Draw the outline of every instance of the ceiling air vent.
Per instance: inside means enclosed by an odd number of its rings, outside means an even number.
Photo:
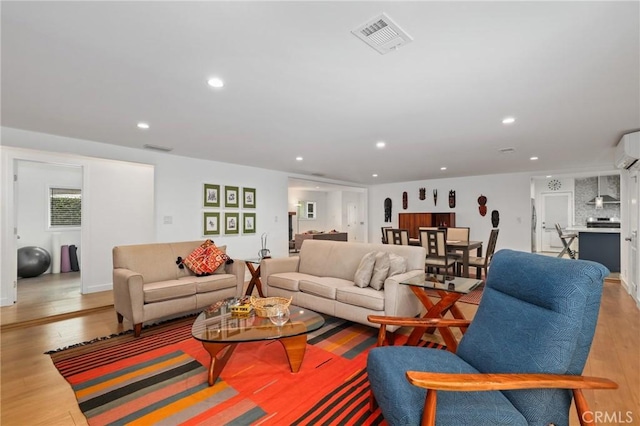
[[[376,50],[382,55],[395,50],[411,42],[413,38],[403,30],[384,13],[370,20],[364,24],[351,31],[357,37]]]
[[[169,152],[173,150],[174,149],[170,147],[158,146],[160,145],[145,144],[144,147],[146,149],[160,151],[165,152]]]

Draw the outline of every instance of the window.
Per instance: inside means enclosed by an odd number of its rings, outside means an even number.
[[[316,202],[308,201],[306,202],[305,203],[305,217],[308,219],[316,219]]]
[[[68,227],[81,227],[81,205],[82,197],[80,189],[64,188],[58,188],[50,187],[49,192],[49,227],[53,228]]]

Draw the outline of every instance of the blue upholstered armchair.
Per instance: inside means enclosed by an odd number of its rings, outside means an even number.
[[[604,277],[610,272],[602,265],[587,261],[563,259],[501,249],[493,258],[482,299],[475,316],[462,338],[456,354],[444,350],[402,346],[385,346],[372,349],[368,357],[367,368],[372,390],[372,407],[377,401],[386,420],[392,425],[549,425],[568,425],[571,400],[573,395],[582,424],[589,424],[589,411],[581,389],[614,389],[618,386],[610,380],[581,376],[593,338],[598,315]],[[379,344],[384,342],[385,324],[401,325],[462,326],[461,320],[372,317],[370,321],[381,324]]]

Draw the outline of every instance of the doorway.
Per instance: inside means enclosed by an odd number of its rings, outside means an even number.
[[[296,233],[303,233],[308,231],[329,232],[334,231],[347,232],[348,241],[367,242],[366,226],[367,220],[367,189],[363,188],[297,178],[289,178],[288,187],[288,212],[298,212],[297,218],[294,216],[293,233],[294,240]],[[308,211],[303,207],[309,203],[313,203],[313,217],[303,214]]]
[[[564,229],[571,224],[573,216],[572,207],[573,193],[569,191],[565,192],[541,193],[541,241],[539,246],[541,251],[546,252],[560,252],[563,247],[555,226],[556,223],[560,224],[561,228]]]
[[[82,275],[79,267],[74,271],[61,268],[61,249],[63,245],[75,247],[74,253],[79,265],[81,257],[81,216],[66,225],[56,225],[56,211],[53,207],[63,192],[74,192],[81,197],[83,182],[83,167],[79,165],[49,163],[40,161],[17,159],[14,162],[14,208],[16,248],[31,246],[41,247],[47,251],[51,260],[49,267],[40,275],[33,277],[17,277],[14,298],[14,307],[21,314],[15,319],[34,319],[61,313],[67,305],[77,306],[82,294]]]

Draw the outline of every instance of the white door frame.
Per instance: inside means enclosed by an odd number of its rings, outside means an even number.
[[[626,244],[628,248],[628,263],[626,269],[628,273],[626,278],[629,292],[635,300],[637,305],[640,307],[640,283],[638,282],[640,273],[640,254],[638,248],[638,229],[640,226],[640,185],[638,181],[640,173],[634,170],[629,172],[628,187],[628,202],[627,206],[628,212],[628,233],[620,236],[624,238],[623,244]]]
[[[555,191],[553,192],[541,192],[540,194],[541,206],[537,213],[540,222],[538,237],[538,251],[555,252],[560,252],[562,249],[562,244],[557,234],[554,223],[547,223],[545,215],[546,215],[546,201],[547,197],[567,197],[567,224],[561,223],[561,226],[565,227],[571,225],[574,220],[574,204],[573,191]],[[550,245],[550,241],[557,243],[557,247]]]

